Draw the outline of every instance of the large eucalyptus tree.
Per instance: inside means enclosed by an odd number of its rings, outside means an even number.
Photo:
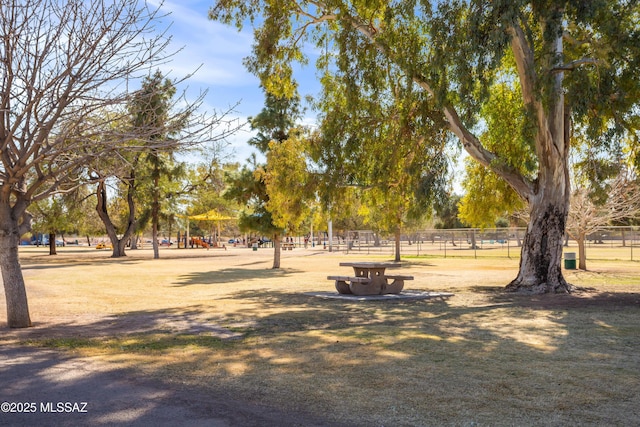
[[[269,91],[286,92],[292,88],[293,61],[306,61],[305,52],[320,53],[320,68],[330,71],[350,68],[356,70],[393,66],[402,69],[442,112],[448,128],[471,157],[506,181],[528,205],[530,220],[523,245],[519,273],[507,289],[538,293],[571,291],[561,269],[562,245],[569,205],[570,185],[568,160],[570,155],[572,123],[584,123],[595,138],[630,124],[629,115],[637,110],[640,56],[640,6],[634,1],[532,0],[453,0],[447,1],[377,0],[218,0],[209,17],[241,27],[249,21],[258,24],[253,54],[246,62]],[[500,79],[518,85],[527,119],[521,132],[531,131],[527,147],[535,160],[534,168],[524,170],[496,150],[492,150],[481,140],[480,110],[487,101],[494,83]],[[504,72],[504,56],[513,55],[513,72]],[[371,90],[372,86],[364,80],[354,82],[355,89]],[[317,49],[308,49],[310,42]]]

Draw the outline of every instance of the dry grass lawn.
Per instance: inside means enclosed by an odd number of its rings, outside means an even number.
[[[51,258],[44,249],[25,248],[21,254],[34,327],[27,330],[6,330],[4,296],[0,302],[1,343],[17,343],[53,347],[135,370],[145,375],[197,389],[223,391],[232,397],[295,411],[299,409],[338,422],[367,426],[576,425],[638,425],[640,410],[640,272],[637,262],[589,262],[589,272],[572,271],[565,274],[571,283],[590,289],[568,296],[524,296],[503,293],[501,288],[516,276],[518,259],[405,258],[400,272],[416,276],[405,288],[455,293],[447,300],[345,302],[308,296],[304,292],[334,290],[326,275],[350,272],[338,262],[365,258],[361,256],[300,249],[283,253],[282,270],[270,270],[272,250],[162,250],[160,260],[152,260],[150,250],[133,251],[123,260],[111,260],[109,252],[67,247]]]

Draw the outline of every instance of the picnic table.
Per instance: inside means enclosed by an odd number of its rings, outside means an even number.
[[[328,280],[335,280],[335,285],[338,292],[342,294],[367,295],[377,295],[393,293],[398,294],[403,290],[405,280],[413,280],[413,276],[399,275],[389,275],[385,273],[387,268],[393,268],[402,266],[398,263],[380,262],[342,262],[339,266],[352,267],[354,271],[354,276],[328,276]]]

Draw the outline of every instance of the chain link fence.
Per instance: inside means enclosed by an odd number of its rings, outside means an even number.
[[[526,233],[526,228],[497,228],[493,229],[431,229],[402,234],[400,241],[401,255],[406,256],[466,257],[473,258],[489,257],[498,258],[519,258],[522,241]],[[586,259],[640,260],[640,227],[612,227],[604,228],[588,236],[586,247]],[[349,253],[376,254],[393,256],[395,252],[395,237],[390,234],[382,234],[367,230],[354,230],[334,235],[331,244],[331,250]],[[578,243],[568,237],[565,243],[565,252],[578,252]],[[323,244],[328,247],[328,237]]]

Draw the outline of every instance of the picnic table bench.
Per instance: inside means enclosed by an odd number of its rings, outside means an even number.
[[[399,293],[403,290],[405,280],[414,280],[413,276],[403,275],[385,275],[385,269],[391,267],[400,267],[399,263],[354,262],[349,262],[347,263],[340,263],[340,266],[348,266],[354,269],[355,276],[328,276],[328,280],[335,280],[335,286],[338,292],[342,294],[367,295],[376,295],[392,293]],[[388,280],[393,280],[389,284]]]
[[[350,289],[350,283],[367,283],[370,281],[368,278],[362,277],[338,276],[328,276],[327,278],[330,280],[335,280],[335,286],[338,292],[342,294],[348,294],[352,293]]]

